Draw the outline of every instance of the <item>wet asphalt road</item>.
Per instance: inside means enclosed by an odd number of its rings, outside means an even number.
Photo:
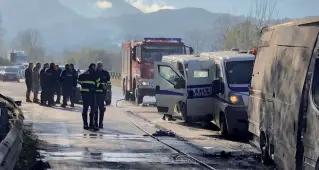
[[[154,133],[158,130],[152,125],[138,118],[126,113],[122,114],[120,109],[115,107],[115,101],[122,98],[120,88],[113,88],[113,102],[112,106],[107,107],[104,123],[104,129],[97,132],[83,130],[82,123],[81,112],[82,108],[79,104],[74,108],[69,108],[63,109],[59,107],[49,108],[30,103],[25,103],[25,83],[0,83],[0,84],[1,93],[12,97],[16,100],[23,100],[22,107],[26,119],[25,124],[31,127],[43,142],[39,150],[42,160],[48,162],[52,169],[147,169],[204,169],[202,166],[148,136],[142,131],[134,126],[127,118],[127,117],[141,128],[150,133]],[[176,146],[193,155],[201,155],[200,151],[193,148],[181,141],[177,141],[176,139],[167,137],[161,137],[161,139]]]

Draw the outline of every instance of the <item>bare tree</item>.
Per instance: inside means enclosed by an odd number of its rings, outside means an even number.
[[[13,49],[24,50],[26,53],[28,57],[28,60],[33,61],[43,61],[44,59],[44,53],[43,43],[41,35],[39,31],[35,29],[29,29],[18,33],[17,35],[14,39],[12,43],[12,47]]]
[[[205,32],[202,30],[195,30],[188,32],[185,36],[185,40],[186,44],[187,44],[192,47],[193,47],[195,53],[198,53],[203,51],[204,50],[205,42]]]
[[[275,23],[279,16],[279,12],[277,8],[277,1],[269,0],[256,0],[252,5],[251,3],[251,8],[250,13],[249,20],[254,23],[255,27],[256,30],[261,31],[263,27],[265,27],[271,25]]]
[[[251,9],[250,13],[244,22],[228,28],[226,29],[223,37],[224,39],[223,44],[223,48],[227,49],[234,48],[248,49],[254,47],[256,47],[259,39],[261,31],[264,27],[280,22],[278,19],[277,1],[267,0],[257,0],[251,5]]]

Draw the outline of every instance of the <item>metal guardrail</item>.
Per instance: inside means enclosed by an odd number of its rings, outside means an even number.
[[[4,139],[1,141],[0,146],[0,170],[12,170],[14,167],[19,157],[20,153],[22,149],[23,137],[23,130],[22,132],[23,122],[24,118],[21,110],[18,106],[12,99],[8,99],[7,97],[0,95],[1,102],[5,101],[6,107],[1,109],[0,113],[6,113],[1,111],[5,109],[12,111],[14,120],[12,121],[12,125],[11,129]]]
[[[111,79],[120,79],[121,77],[121,73],[115,72],[109,72]]]

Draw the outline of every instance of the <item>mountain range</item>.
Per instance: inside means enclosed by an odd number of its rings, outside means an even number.
[[[0,0],[0,12],[5,30],[5,38],[8,45],[18,32],[30,28],[38,29],[41,33],[45,43],[45,47],[52,50],[61,51],[67,49],[75,49],[84,47],[97,48],[105,48],[117,50],[119,43],[126,39],[148,37],[180,37],[184,38],[188,33],[194,30],[205,30],[213,28],[212,35],[221,32],[213,29],[221,29],[217,26],[217,21],[230,20],[235,21],[233,23],[244,21],[244,16],[233,16],[228,14],[212,13],[200,8],[189,8],[169,10],[162,10],[151,13],[144,13],[124,0],[108,0],[109,4],[96,4],[103,1],[89,0],[30,0],[26,1],[16,0]]]

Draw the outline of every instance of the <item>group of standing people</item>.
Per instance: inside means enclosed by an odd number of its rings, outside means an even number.
[[[33,63],[29,63],[29,67],[25,71],[25,80],[27,88],[26,95],[26,102],[40,103],[40,105],[47,106],[51,107],[57,104],[60,104],[61,96],[61,91],[62,89],[63,101],[61,107],[67,107],[67,101],[70,100],[71,102],[71,107],[74,107],[75,98],[75,92],[77,84],[78,74],[74,68],[73,64],[65,64],[65,70],[63,70],[57,65],[53,63],[45,63],[41,70],[41,63],[36,63],[36,67],[33,67]],[[39,101],[38,96],[40,89],[41,87],[41,96]],[[33,100],[30,99],[30,94],[32,90],[33,94]],[[55,102],[54,100],[54,94],[58,94]]]
[[[40,63],[36,63],[36,67],[33,67],[33,63],[29,63],[29,67],[25,70],[25,80],[27,88],[26,95],[26,101],[40,104],[51,107],[60,103],[61,89],[62,87],[63,102],[61,107],[66,107],[69,98],[71,102],[71,107],[74,107],[75,97],[75,91],[78,82],[81,86],[81,91],[83,106],[82,116],[83,122],[83,128],[86,130],[90,129],[95,130],[103,129],[103,122],[105,110],[104,101],[105,103],[106,92],[111,86],[109,72],[103,69],[103,62],[99,62],[96,64],[92,63],[86,71],[79,76],[73,64],[65,64],[65,70],[62,71],[59,66],[53,63],[45,63],[42,68]],[[41,100],[38,99],[38,94],[41,86]],[[33,102],[30,98],[31,91],[33,91]],[[54,103],[54,94],[57,93],[57,99]],[[88,113],[90,107],[89,122],[88,124]]]

